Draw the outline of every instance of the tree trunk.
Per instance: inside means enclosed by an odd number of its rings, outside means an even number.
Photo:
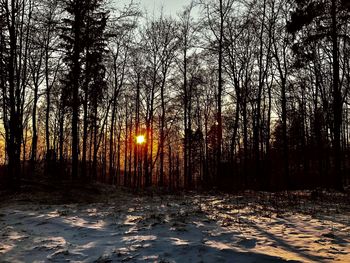
[[[81,25],[80,27],[82,17],[80,11],[80,0],[76,0],[76,2],[74,5],[74,35],[73,56],[72,61],[73,65],[72,74],[73,72],[72,81],[72,141],[72,145],[71,149],[72,159],[72,178],[75,179],[78,177],[78,172],[79,140],[78,124],[79,120],[79,84],[81,69],[80,61],[80,57],[81,41],[80,42],[81,34]]]
[[[333,141],[334,153],[334,160],[335,168],[334,181],[333,185],[336,189],[341,190],[343,189],[342,179],[341,162],[341,152],[340,141],[341,137],[342,115],[342,101],[341,90],[339,86],[339,70],[338,47],[338,43],[337,20],[337,0],[332,0],[331,14],[332,16],[332,46],[333,68],[333,107],[334,129],[334,137]]]

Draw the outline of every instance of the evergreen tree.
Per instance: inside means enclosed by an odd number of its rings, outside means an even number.
[[[104,80],[104,75],[103,56],[105,45],[104,31],[106,26],[107,18],[106,12],[101,9],[102,0],[76,0],[66,2],[66,10],[70,17],[63,20],[65,27],[63,27],[62,36],[63,44],[66,51],[65,60],[69,70],[66,79],[66,87],[71,99],[69,104],[72,111],[72,178],[77,177],[78,173],[79,134],[78,129],[79,125],[80,105],[81,107],[80,92],[84,84],[85,98],[84,105],[88,104],[89,99],[93,108],[95,120],[95,147],[96,145],[96,132],[97,104],[101,99],[103,88],[105,87]]]
[[[338,189],[342,189],[341,160],[341,149],[340,145],[341,137],[343,98],[341,90],[339,75],[339,42],[341,27],[345,23],[349,8],[347,2],[343,0],[340,1],[336,0],[323,1],[317,0],[295,0],[295,9],[291,14],[291,19],[287,26],[287,30],[292,33],[304,32],[297,38],[301,40],[294,45],[294,50],[307,59],[311,59],[313,55],[308,52],[308,56],[305,55],[308,44],[318,40],[327,41],[331,44],[332,54],[332,66],[333,72],[332,77],[333,117],[332,129],[333,131],[333,141],[335,174],[332,186]]]

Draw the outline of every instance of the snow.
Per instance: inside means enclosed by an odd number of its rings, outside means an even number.
[[[348,206],[342,206],[331,203],[319,202],[301,198],[292,205],[276,196],[250,194],[246,195],[215,195],[190,193],[183,195],[139,196],[124,192],[120,193],[99,203],[46,204],[27,201],[18,201],[8,202],[0,207],[0,262],[181,262],[287,262],[350,262],[350,210]]]

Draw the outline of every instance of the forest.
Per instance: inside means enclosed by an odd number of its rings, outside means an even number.
[[[350,75],[349,50],[349,24],[350,4],[346,1],[257,0],[243,1],[225,0],[192,2],[174,17],[166,15],[161,9],[151,15],[143,11],[139,4],[133,1],[121,8],[102,0],[10,0],[1,2],[0,28],[1,106],[1,155],[3,182],[15,187],[25,178],[47,176],[85,181],[99,181],[138,189],[152,186],[170,189],[189,189],[213,186],[225,189],[260,189],[275,190],[325,187],[341,190],[349,183],[349,118],[348,114]],[[135,139],[143,135],[141,142]]]
[[[161,263],[222,262],[350,262],[350,0],[180,0],[11,0],[0,0],[0,262],[157,262]],[[181,9],[175,10],[175,3],[184,3]]]

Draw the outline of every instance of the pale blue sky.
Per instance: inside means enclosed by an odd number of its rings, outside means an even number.
[[[183,9],[183,6],[191,4],[191,0],[134,0],[135,4],[139,2],[141,4],[141,8],[144,9],[145,8],[149,13],[153,13],[153,11],[158,14],[160,10],[162,6],[163,6],[165,14],[170,14],[175,17],[177,13]],[[124,4],[130,3],[130,0],[114,0],[117,2]]]

